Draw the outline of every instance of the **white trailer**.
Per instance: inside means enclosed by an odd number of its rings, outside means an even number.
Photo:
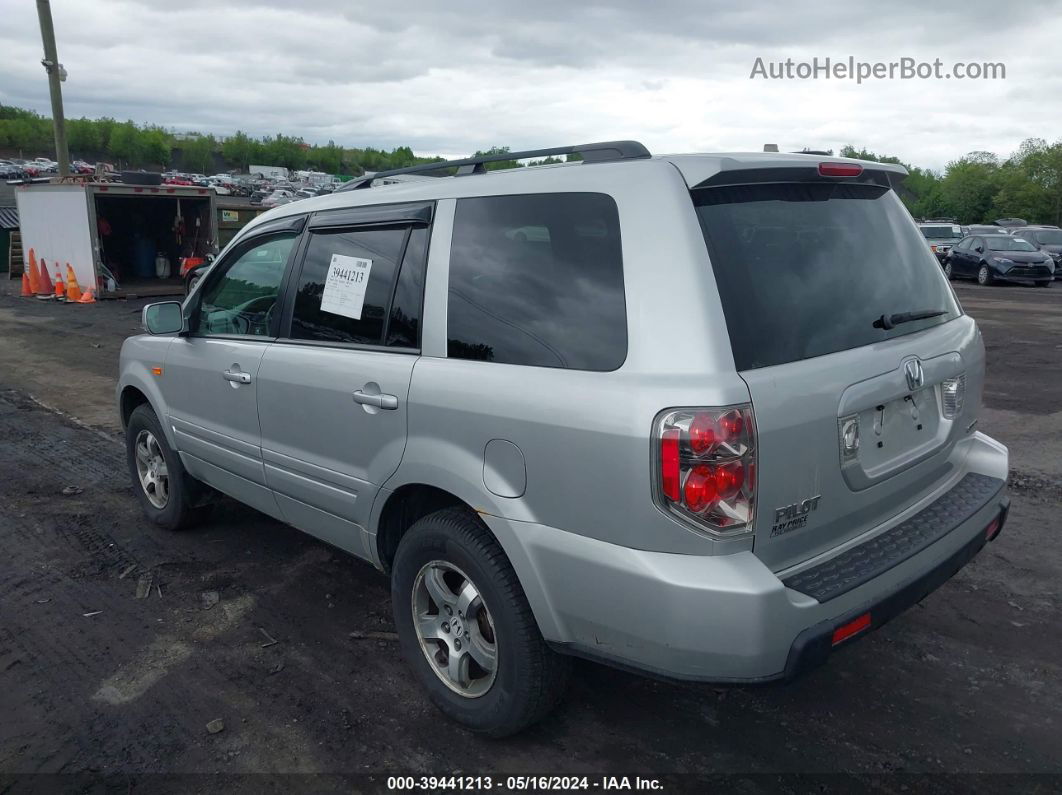
[[[164,185],[148,186],[102,183],[52,183],[22,184],[16,190],[24,262],[46,267],[53,282],[58,271],[66,282],[68,265],[74,272],[81,290],[90,287],[100,290],[104,264],[117,279],[123,293],[134,287],[144,296],[166,285],[168,293],[180,286],[179,260],[184,257],[201,257],[217,251],[218,239],[214,192],[206,188]],[[161,255],[169,264],[169,278],[159,279],[154,263]]]
[[[257,165],[250,165],[248,168],[249,175],[253,177],[260,175],[264,178],[271,179],[289,179],[289,170],[284,167]]]

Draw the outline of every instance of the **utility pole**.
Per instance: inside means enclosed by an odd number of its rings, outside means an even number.
[[[66,71],[58,61],[56,44],[49,0],[37,0],[37,8],[44,49],[44,58],[42,62],[48,74],[58,173],[61,178],[69,175],[69,155],[66,139],[61,88],[60,82],[66,78]]]

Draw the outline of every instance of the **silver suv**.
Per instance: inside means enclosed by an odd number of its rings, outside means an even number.
[[[562,695],[572,655],[667,677],[710,682],[760,682],[792,678],[888,620],[943,583],[1001,530],[1006,514],[1007,449],[976,430],[984,376],[984,345],[891,185],[905,172],[891,164],[770,153],[652,157],[639,143],[611,143],[500,155],[501,159],[580,154],[582,162],[488,171],[492,156],[402,171],[449,170],[454,176],[355,181],[334,194],[279,207],[245,227],[184,302],[152,304],[143,313],[148,334],[128,339],[122,349],[118,397],[133,482],[147,516],[166,529],[186,528],[221,492],[370,562],[390,576],[395,625],[409,665],[439,708],[470,728],[500,737],[543,717]]]

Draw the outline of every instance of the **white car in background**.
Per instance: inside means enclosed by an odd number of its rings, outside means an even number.
[[[219,181],[211,181],[209,185],[217,195],[232,195],[232,190],[223,183]]]
[[[263,207],[269,208],[292,202],[296,198],[292,191],[281,189],[277,189],[262,200],[261,205]]]

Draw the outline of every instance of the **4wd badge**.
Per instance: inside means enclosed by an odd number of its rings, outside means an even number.
[[[816,495],[800,502],[776,508],[774,524],[771,533],[772,538],[806,526],[809,514],[817,508],[822,495]]]

